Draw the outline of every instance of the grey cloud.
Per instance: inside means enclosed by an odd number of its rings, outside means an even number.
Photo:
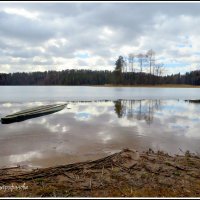
[[[200,21],[200,4],[192,3],[58,3],[2,3],[0,10],[0,62],[10,58],[22,58],[18,61],[23,65],[30,63],[31,66],[34,57],[38,56],[47,58],[48,62],[38,62],[34,64],[44,64],[49,65],[49,68],[54,68],[54,62],[52,57],[61,57],[67,59],[75,59],[76,51],[89,51],[92,56],[98,56],[102,58],[96,61],[97,65],[104,64],[112,64],[113,57],[116,57],[124,46],[128,46],[131,49],[146,50],[153,48],[159,54],[163,56],[167,56],[171,59],[177,56],[184,57],[187,53],[182,53],[177,49],[172,49],[179,44],[186,43],[180,36],[186,35],[195,37],[198,36],[199,30],[198,25]],[[33,20],[17,14],[9,14],[5,12],[5,8],[25,9],[29,12],[38,12],[38,19]],[[49,39],[53,39],[58,40],[64,37],[67,41],[66,44],[57,46],[53,45],[46,45]],[[105,27],[109,28],[114,34],[110,36],[104,36],[105,40],[101,38]],[[8,61],[10,71],[18,69]],[[188,21],[183,17],[189,17]],[[80,66],[84,66],[81,60]],[[200,51],[200,49],[195,49],[195,51]],[[23,71],[23,66],[19,69]],[[131,52],[123,52],[125,54]],[[41,51],[42,48],[46,51]]]
[[[17,15],[4,13],[5,12],[0,12],[0,27],[1,27],[0,31],[0,35],[1,35],[8,38],[13,38],[22,40],[32,44],[36,42],[40,42],[48,39],[49,38],[53,37],[54,34],[53,27],[49,26],[48,25],[47,23],[38,21],[33,21]]]

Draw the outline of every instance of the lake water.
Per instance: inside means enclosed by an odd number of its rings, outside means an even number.
[[[106,100],[113,100],[124,99],[129,100],[154,99],[176,99],[174,100],[183,99],[200,99],[200,88],[146,88],[140,87],[136,88],[126,87],[100,87],[78,86],[50,86],[52,87],[44,86],[4,86],[0,88],[0,102],[19,102],[42,101],[78,101],[82,100],[83,101]]]
[[[26,108],[54,103],[68,103],[67,107],[61,111],[48,115],[16,123],[8,124],[0,124],[0,167],[22,165],[26,165],[34,167],[44,167],[95,159],[99,158],[128,147],[140,151],[144,151],[150,148],[157,150],[163,150],[171,154],[181,154],[187,150],[200,154],[200,102],[195,100],[200,99],[200,88],[175,88],[128,88],[106,87],[67,87],[63,86],[43,87],[16,86],[10,87],[5,87],[0,87],[0,117],[2,117]]]

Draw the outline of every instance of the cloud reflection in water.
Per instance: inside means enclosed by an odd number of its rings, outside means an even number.
[[[78,161],[97,158],[126,147],[136,149],[140,151],[150,148],[157,150],[163,150],[172,153],[180,153],[179,148],[184,151],[189,150],[193,152],[200,152],[199,144],[200,140],[199,130],[200,126],[200,104],[183,101],[167,100],[120,100],[116,101],[84,102],[69,102],[71,109],[65,109],[54,114],[33,119],[18,123],[6,125],[0,125],[0,155],[1,157],[0,166],[21,164],[21,163],[38,166],[46,166],[62,164]],[[28,107],[48,104],[48,102],[31,103],[23,104],[18,103],[12,104],[0,104],[1,116],[13,111]]]

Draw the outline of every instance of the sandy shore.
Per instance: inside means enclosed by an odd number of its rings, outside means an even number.
[[[186,152],[185,156],[170,156],[162,152],[154,152],[150,150],[147,152],[139,153],[134,150],[127,149],[96,161],[84,162],[41,169],[29,170],[18,167],[10,169],[0,169],[0,196],[3,197],[199,197],[200,195],[200,157]]]

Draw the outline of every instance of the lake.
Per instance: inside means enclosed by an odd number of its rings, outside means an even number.
[[[200,88],[142,88],[120,87],[96,87],[74,86],[4,86],[0,88],[0,117],[2,117],[26,108],[54,103],[61,103],[68,102],[66,108],[61,111],[48,115],[16,123],[8,124],[0,124],[0,167],[22,165],[32,167],[45,167],[82,161],[96,159],[118,151],[124,148],[132,148],[140,151],[144,151],[150,148],[156,150],[162,150],[172,154],[182,154],[188,150],[196,153],[200,153],[200,114]]]

